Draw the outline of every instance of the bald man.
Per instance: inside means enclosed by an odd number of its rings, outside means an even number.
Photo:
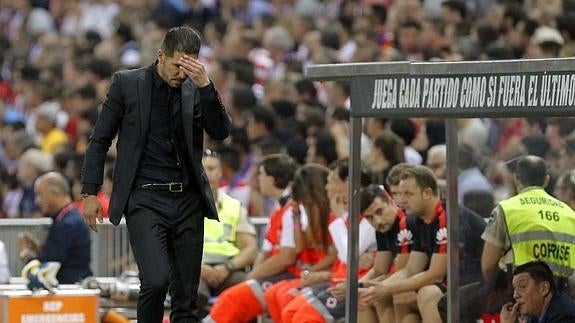
[[[50,216],[53,221],[44,244],[40,245],[37,241],[26,233],[20,233],[20,253],[22,260],[27,261],[38,258],[41,262],[56,261],[62,264],[57,276],[58,281],[62,284],[73,284],[92,274],[89,266],[91,258],[91,239],[89,230],[79,210],[76,209],[70,196],[70,184],[62,174],[55,172],[50,172],[39,177],[35,183],[36,202],[44,216]]]

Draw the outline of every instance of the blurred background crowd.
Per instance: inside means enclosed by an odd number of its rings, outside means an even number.
[[[409,60],[416,61],[492,60],[526,58],[572,57],[575,50],[575,1],[567,0],[272,0],[2,0],[0,11],[0,218],[25,218],[42,216],[35,202],[33,183],[38,176],[50,170],[62,171],[72,184],[74,199],[80,201],[79,175],[85,147],[113,73],[118,70],[153,64],[162,37],[169,27],[187,24],[199,30],[205,37],[200,57],[232,118],[234,128],[231,136],[223,143],[207,142],[206,146],[219,152],[223,168],[222,189],[243,202],[250,216],[268,216],[272,205],[260,194],[253,167],[261,157],[276,152],[286,152],[302,164],[311,161],[326,165],[348,156],[350,88],[346,81],[312,82],[304,78],[305,67],[314,64]],[[513,194],[508,178],[510,161],[521,155],[532,154],[544,157],[553,173],[553,182],[546,189],[562,200],[575,207],[575,177],[570,174],[575,165],[575,118],[546,118],[483,118],[458,120],[460,149],[459,201],[487,218],[496,202]],[[362,157],[373,173],[373,181],[383,184],[390,168],[400,162],[428,165],[441,181],[446,173],[444,120],[416,118],[390,119],[365,118],[363,122]],[[112,189],[114,152],[112,148],[100,198],[106,213],[108,195]]]

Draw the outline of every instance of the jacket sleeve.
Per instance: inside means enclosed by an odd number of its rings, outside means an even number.
[[[105,160],[109,148],[118,131],[120,125],[125,111],[124,96],[122,89],[122,78],[120,73],[116,73],[113,78],[112,82],[105,101],[100,112],[92,133],[86,150],[82,169],[81,180],[85,188],[90,187],[98,186],[102,185]]]
[[[214,139],[219,140],[223,140],[229,136],[231,129],[231,120],[212,82],[208,86],[198,89],[200,98],[198,103],[199,107],[198,107],[202,114],[204,128],[207,134]]]

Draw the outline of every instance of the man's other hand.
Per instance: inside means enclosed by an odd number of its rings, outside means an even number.
[[[100,222],[98,223],[103,223],[102,208],[100,203],[95,195],[89,195],[83,199],[83,207],[84,219],[86,223],[93,231],[97,232],[96,218]]]

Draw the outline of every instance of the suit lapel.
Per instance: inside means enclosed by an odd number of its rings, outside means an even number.
[[[144,74],[143,72],[137,81],[138,94],[140,109],[140,136],[145,138],[149,129],[149,125],[151,110],[152,79],[153,68],[155,68],[155,64],[153,64],[144,70]]]

